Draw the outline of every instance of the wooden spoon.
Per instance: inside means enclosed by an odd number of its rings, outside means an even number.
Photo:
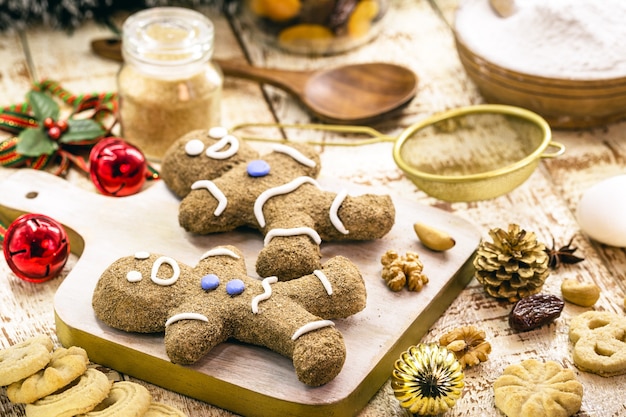
[[[295,71],[254,67],[241,60],[214,60],[226,75],[244,78],[278,87],[287,91],[295,96],[316,116],[323,120],[338,123],[367,123],[405,105],[415,96],[417,89],[417,77],[413,71],[399,65],[384,63],[370,63],[347,65],[325,70]],[[95,53],[106,58],[122,61],[121,41],[114,39],[100,39],[92,42],[92,48]]]

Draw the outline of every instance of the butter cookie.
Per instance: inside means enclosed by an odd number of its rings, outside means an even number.
[[[75,385],[68,386],[65,390],[47,396],[31,404],[27,404],[25,408],[27,417],[71,417],[85,413],[93,409],[107,397],[111,389],[111,383],[104,373],[92,368],[85,371],[80,377]]]
[[[494,383],[495,405],[508,417],[569,417],[576,413],[582,405],[583,386],[575,377],[574,372],[553,361],[541,362],[534,359],[529,359],[517,364],[506,367],[503,373]]]
[[[581,370],[607,377],[626,373],[626,317],[610,312],[588,311],[575,317],[571,320],[569,332],[570,340],[574,343],[573,358],[575,365]]]
[[[30,376],[42,369],[50,362],[53,348],[53,343],[50,337],[41,335],[43,336],[36,336],[2,350],[0,350],[0,386],[6,386]]]
[[[68,349],[62,348],[58,348],[52,353],[52,357],[49,363],[45,368],[26,378],[10,385],[7,389],[7,396],[12,402],[19,403],[31,403],[52,393],[66,386],[85,372],[89,361],[87,354],[83,348],[73,346]]]
[[[144,416],[151,404],[151,396],[148,390],[140,384],[129,381],[123,381],[114,383],[107,397],[91,411],[82,415],[85,417],[131,417]]]

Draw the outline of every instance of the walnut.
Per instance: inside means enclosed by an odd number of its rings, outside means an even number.
[[[423,265],[419,258],[418,254],[414,252],[407,252],[405,256],[399,256],[397,252],[393,250],[388,250],[381,258],[381,262],[383,266],[382,277],[386,282],[389,288],[394,291],[400,291],[406,286],[411,291],[420,291],[429,280],[427,276],[422,273],[423,269]]]
[[[441,336],[438,343],[454,353],[463,368],[474,366],[488,359],[488,355],[491,351],[491,344],[485,340],[485,332],[473,326],[466,326],[461,328],[457,328]]]

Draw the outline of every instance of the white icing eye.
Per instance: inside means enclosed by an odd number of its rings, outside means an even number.
[[[220,126],[217,126],[210,128],[208,132],[208,136],[214,139],[220,139],[228,134],[228,130],[224,127]]]
[[[134,283],[138,282],[142,280],[142,274],[138,271],[129,271],[127,274],[126,278],[128,282]]]
[[[149,252],[143,251],[138,251],[140,252],[136,252],[134,256],[136,258],[134,259],[141,260],[148,259],[150,255]]]
[[[185,151],[187,155],[191,156],[195,156],[199,155],[203,152],[204,148],[204,144],[201,140],[197,139],[190,139],[185,145]]]

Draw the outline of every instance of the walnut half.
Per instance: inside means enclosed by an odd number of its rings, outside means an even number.
[[[385,281],[390,289],[394,291],[400,291],[406,286],[411,291],[420,291],[429,280],[427,276],[422,273],[423,269],[423,265],[419,258],[418,254],[414,252],[407,252],[405,256],[399,256],[397,252],[393,250],[388,250],[381,258],[381,262],[383,266],[382,277]]]
[[[438,343],[454,353],[463,368],[474,366],[488,359],[488,355],[491,351],[491,346],[489,342],[485,340],[485,332],[473,326],[467,326],[455,329],[441,336]]]

